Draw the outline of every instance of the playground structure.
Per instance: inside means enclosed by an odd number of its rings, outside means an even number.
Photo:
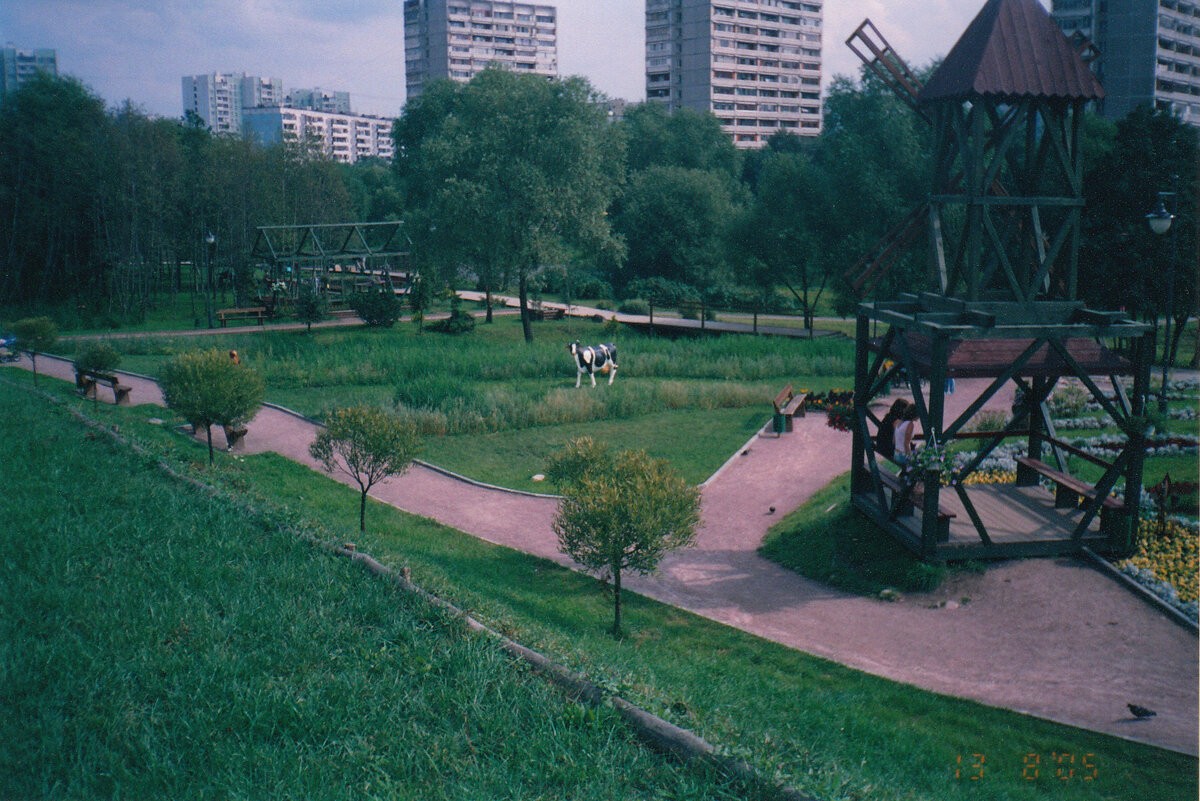
[[[351,293],[375,290],[392,292],[398,295],[406,295],[416,277],[410,266],[412,244],[404,231],[402,222],[260,226],[250,256],[266,266],[257,302],[274,315],[294,301],[306,286],[324,299],[329,309],[335,311],[346,307]]]
[[[1090,310],[1076,299],[1082,192],[1079,139],[1084,106],[1104,93],[1078,52],[1036,0],[989,0],[924,86],[868,19],[846,42],[868,67],[935,129],[935,169],[930,196],[845,275],[856,291],[869,290],[924,229],[929,241],[932,292],[905,294],[894,300],[858,305],[851,490],[853,504],[920,557],[934,561],[1075,553],[1083,548],[1128,554],[1135,546],[1146,432],[1145,401],[1154,346],[1152,329],[1115,313]],[[1056,437],[1046,402],[1061,378],[1074,376],[1125,433],[1125,445],[1110,463],[1079,451]],[[918,409],[926,453],[916,467],[892,473],[874,451],[872,431],[880,422],[868,402],[886,387],[903,380]],[[971,478],[990,453],[1011,437],[1026,442],[1014,485],[976,484]],[[1010,380],[1020,401],[1002,431],[970,434],[965,429],[976,412]],[[957,420],[944,420],[944,394],[955,377],[988,378],[992,381]],[[1068,473],[1068,455],[1096,463],[1105,472],[1093,486]],[[976,455],[964,464],[953,466],[945,446],[967,437],[977,439]],[[1120,356],[1105,343],[1126,342],[1133,358]],[[1133,376],[1132,394],[1123,392],[1122,376]],[[881,337],[870,337],[872,324],[887,328]],[[1123,479],[1123,500],[1110,495]],[[1043,479],[1055,487],[1053,494],[1039,485]],[[1041,461],[1046,448],[1054,464]]]

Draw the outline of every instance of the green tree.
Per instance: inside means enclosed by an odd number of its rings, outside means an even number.
[[[401,313],[401,304],[391,289],[381,288],[352,293],[349,299],[349,305],[368,327],[382,327],[391,328],[399,318]]]
[[[301,289],[295,302],[294,310],[296,319],[306,324],[308,333],[311,333],[312,323],[319,322],[325,318],[325,304],[323,298],[310,287],[306,286]]]
[[[84,345],[77,354],[74,362],[74,366],[77,373],[83,372],[112,373],[119,365],[121,357],[118,351],[106,340],[91,341]],[[98,390],[92,394],[94,410],[98,405]]]
[[[657,166],[717,172],[732,178],[738,175],[741,157],[728,133],[722,130],[720,122],[713,114],[685,108],[670,112],[663,103],[646,102],[627,109],[622,125],[628,140],[627,164],[631,171],[638,171]]]
[[[17,348],[29,352],[33,369],[35,386],[38,378],[36,362],[38,352],[47,350],[57,342],[58,332],[56,324],[49,317],[37,317],[18,320],[12,324],[12,329],[17,339]]]
[[[368,492],[376,484],[389,476],[403,475],[420,451],[421,443],[415,424],[409,420],[396,417],[375,409],[360,407],[338,409],[329,414],[326,424],[310,447],[310,454],[330,472],[339,471],[353,480],[360,489],[360,531],[365,532],[365,511]]]
[[[210,466],[213,462],[213,452],[211,426],[217,424],[230,428],[240,427],[252,419],[261,405],[265,392],[263,381],[255,371],[233,363],[226,352],[218,349],[185,353],[174,357],[165,364],[159,375],[158,380],[166,405],[195,427],[203,426],[206,432]]]
[[[624,272],[614,283],[625,284],[634,279],[658,277],[704,287],[727,282],[726,238],[731,221],[736,217],[737,209],[731,193],[732,179],[718,172],[671,166],[653,166],[632,174],[616,208],[616,229],[627,241],[628,255]]]
[[[608,572],[612,576],[614,605],[613,637],[621,636],[621,580],[625,570],[644,575],[655,571],[666,552],[692,545],[699,522],[700,491],[683,480],[666,462],[648,457],[643,450],[612,452],[586,437],[572,442],[552,459],[546,474],[563,492],[553,524],[562,551],[587,570]]]
[[[1142,106],[1117,123],[1110,147],[1100,150],[1084,177],[1085,210],[1079,272],[1080,295],[1093,307],[1112,309],[1124,308],[1130,313],[1155,322],[1168,312],[1167,287],[1172,288],[1175,334],[1163,351],[1172,361],[1187,320],[1197,313],[1196,273],[1198,260],[1196,197],[1200,188],[1200,148],[1197,130],[1169,113]],[[1165,205],[1175,216],[1172,233],[1159,237],[1149,230],[1144,216],[1156,207],[1158,192],[1177,192]],[[1171,237],[1175,237],[1176,254],[1172,261]]]
[[[428,266],[447,271],[479,263],[481,248],[488,248],[488,268],[517,279],[525,341],[533,341],[528,307],[529,279],[543,262],[563,254],[570,245],[593,250],[619,250],[619,242],[612,236],[606,211],[623,175],[623,143],[616,128],[608,124],[597,94],[583,78],[553,80],[489,68],[463,86],[447,81],[433,84],[406,106],[394,129],[397,148],[395,168],[417,219],[426,223],[413,225],[414,239],[426,239],[437,245],[437,259]]]

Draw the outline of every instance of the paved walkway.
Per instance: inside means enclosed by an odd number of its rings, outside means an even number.
[[[758,435],[703,487],[703,525],[696,547],[668,556],[657,576],[628,580],[629,589],[789,646],[881,676],[931,690],[1194,754],[1197,750],[1197,683],[1200,670],[1196,638],[1082,560],[1063,558],[1010,561],[992,565],[985,574],[956,576],[933,595],[909,596],[894,604],[842,593],[789,572],[757,556],[755,550],[769,526],[849,466],[850,436],[826,427],[823,414],[796,420],[795,431],[782,437]],[[550,526],[555,501],[484,488],[417,466],[404,476],[381,483],[371,494],[378,499],[485,539],[565,564]],[[311,423],[275,408],[263,408],[251,423],[245,444],[249,452],[271,450],[315,468],[306,450],[317,430]],[[948,414],[964,409],[980,390],[979,381],[959,380],[957,393],[947,397]],[[162,403],[155,383],[131,376],[134,403]],[[41,356],[38,371],[72,380],[70,362]],[[1129,701],[1158,710],[1157,718],[1135,722],[1124,707]],[[1009,398],[1001,395],[988,404],[1007,409]],[[219,429],[213,443],[223,445]]]

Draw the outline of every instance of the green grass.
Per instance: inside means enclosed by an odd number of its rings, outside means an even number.
[[[386,799],[619,798],[741,798],[753,791],[641,748],[614,713],[582,708],[512,661],[491,643],[346,561],[321,553],[263,518],[250,520],[234,505],[189,492],[146,463],[24,393],[0,384],[0,453],[6,465],[23,464],[19,490],[0,497],[5,568],[0,669],[0,794],[7,798],[225,798]]]
[[[909,593],[934,590],[948,574],[948,567],[924,563],[849,505],[849,473],[832,482],[770,529],[759,551],[762,556],[784,567],[816,580],[847,591],[865,595],[877,595],[886,588]]]
[[[548,562],[485,542],[375,503],[367,514],[371,530],[364,538],[357,533],[356,492],[274,455],[234,460],[220,453],[216,470],[205,470],[203,449],[188,439],[144,420],[162,410],[104,408],[100,415],[168,454],[170,459],[292,519],[306,521],[341,539],[352,539],[386,563],[411,566],[415,579],[519,640],[553,656],[671,720],[699,732],[727,752],[745,756],[759,768],[827,801],[854,799],[1067,799],[1194,799],[1197,791],[1196,759],[927,692],[853,671],[637,596],[626,596],[627,637],[615,642],[605,632],[611,617],[611,599],[597,582]],[[1089,755],[1097,770],[1095,781],[1058,781],[1053,770],[1043,770],[1036,781],[1022,780],[1023,757],[1030,753]],[[987,767],[983,780],[969,781],[971,754],[986,753]],[[576,771],[591,769],[578,761]]]
[[[625,420],[563,425],[486,434],[439,437],[430,439],[421,458],[445,468],[490,484],[529,491],[554,492],[554,488],[531,480],[533,474],[542,473],[550,456],[569,441],[582,436],[589,436],[617,448],[646,450],[650,455],[667,460],[689,483],[700,484],[766,423],[770,410],[733,408],[708,411],[682,411],[651,414]]]

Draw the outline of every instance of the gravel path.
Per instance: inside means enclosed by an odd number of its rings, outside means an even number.
[[[631,590],[789,646],[881,676],[939,692],[1193,754],[1197,753],[1197,687],[1200,671],[1196,638],[1083,560],[1068,558],[1016,560],[994,564],[983,574],[955,576],[936,592],[890,603],[842,593],[789,572],[757,556],[756,549],[770,525],[849,467],[850,436],[827,427],[821,413],[797,420],[794,433],[757,435],[704,485],[703,526],[695,548],[668,556],[656,577],[631,577],[625,585]],[[477,486],[416,465],[405,476],[385,481],[371,492],[377,499],[493,542],[566,564],[550,527],[555,501]],[[263,408],[248,427],[246,452],[271,450],[315,468],[307,449],[316,432],[310,422],[276,408]],[[964,409],[977,394],[982,382],[960,379],[957,393],[947,397],[948,414]],[[152,381],[130,376],[134,403],[161,403],[161,395]],[[72,380],[70,362],[41,356],[38,371]],[[1158,710],[1156,718],[1136,722],[1126,711],[1128,701]],[[1007,408],[1011,396],[1001,393],[988,406]],[[218,429],[213,445],[225,444]]]

